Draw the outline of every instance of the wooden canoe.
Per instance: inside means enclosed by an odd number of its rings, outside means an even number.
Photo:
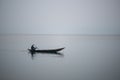
[[[42,50],[37,50],[27,49],[31,52],[35,52],[48,53],[57,53],[59,51],[63,50],[65,48],[60,48],[56,49],[52,49]]]

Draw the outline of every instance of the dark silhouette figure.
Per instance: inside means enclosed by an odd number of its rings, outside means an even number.
[[[28,49],[30,54],[31,54],[31,58],[33,59],[35,54],[39,53],[42,54],[50,54],[54,55],[65,56],[63,54],[58,52],[59,51],[63,50],[65,48],[54,49],[42,50],[37,50],[36,51],[37,47],[34,47],[34,43],[31,47],[31,49]]]
[[[31,47],[31,50],[35,51],[37,48],[38,47],[34,47],[34,43]]]

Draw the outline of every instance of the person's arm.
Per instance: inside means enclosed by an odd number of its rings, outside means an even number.
[[[37,47],[34,48],[37,49]]]

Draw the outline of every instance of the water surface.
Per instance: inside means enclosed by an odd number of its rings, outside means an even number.
[[[92,36],[66,35],[0,35],[0,80],[120,80],[119,73],[120,75],[120,36]],[[52,49],[56,48],[65,47],[65,49],[60,53],[64,55],[48,54],[35,54],[33,58],[32,58],[30,53],[26,50],[33,44],[34,44],[40,49]]]

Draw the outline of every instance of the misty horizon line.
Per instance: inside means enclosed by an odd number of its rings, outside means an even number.
[[[30,33],[0,33],[0,36],[4,36],[5,34],[5,36],[9,35],[13,36],[11,35],[39,35],[37,36],[41,35],[48,36],[53,36],[51,35],[55,36],[53,35],[58,36],[120,36],[120,34],[44,34]]]

